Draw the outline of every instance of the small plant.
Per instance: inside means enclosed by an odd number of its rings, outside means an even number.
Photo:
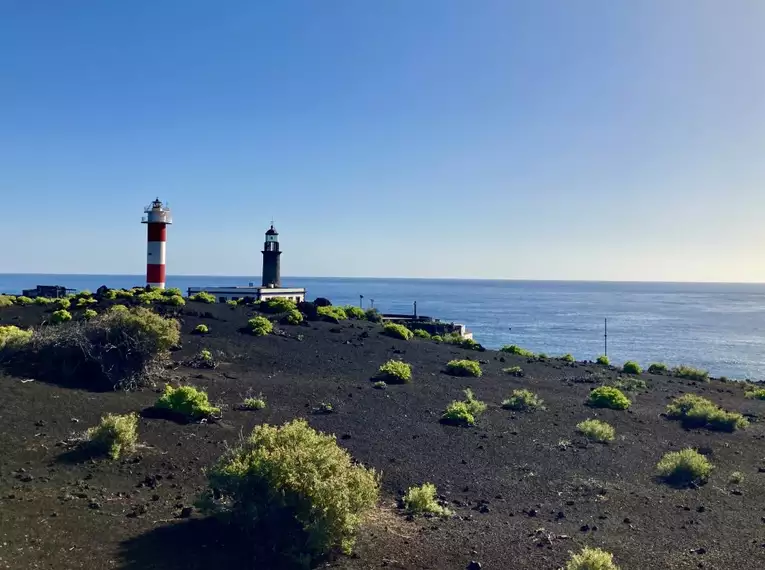
[[[327,321],[337,324],[348,318],[346,313],[342,307],[333,306],[318,306],[316,309],[318,316]]]
[[[350,553],[356,532],[366,514],[374,509],[379,497],[379,475],[374,471],[354,462],[348,452],[338,445],[334,436],[317,432],[303,420],[295,420],[280,426],[260,425],[237,447],[226,452],[209,472],[209,492],[207,496],[213,509],[229,511],[243,529],[274,553],[304,561],[306,568],[314,561],[336,550]]]
[[[22,306],[27,306],[32,304],[34,300],[26,296],[17,296],[15,300],[15,304]]]
[[[402,361],[394,360],[388,360],[385,364],[381,365],[375,377],[377,379],[382,380],[389,384],[400,384],[410,382],[412,376],[411,367],[410,365]]]
[[[566,570],[619,570],[619,568],[613,561],[613,554],[598,548],[585,547],[578,553],[572,555],[566,566]]]
[[[742,483],[744,479],[743,473],[736,471],[732,472],[729,478],[729,484],[732,484],[737,485]]]
[[[102,418],[98,425],[87,430],[86,437],[89,447],[96,453],[108,455],[111,459],[115,460],[125,453],[131,452],[135,449],[137,441],[137,435],[138,415],[134,413],[126,415],[120,415],[108,414]]]
[[[444,338],[440,335],[432,335],[431,338],[431,340],[437,343],[441,343],[444,342]]]
[[[709,475],[713,467],[706,457],[702,455],[692,448],[687,448],[677,452],[672,452],[665,454],[657,465],[659,476],[663,478],[668,482],[675,484],[685,484],[697,481],[704,481]]]
[[[273,326],[271,322],[267,318],[258,316],[253,318],[248,321],[248,325],[251,333],[256,336],[265,336],[269,334],[273,331]]]
[[[84,319],[89,320],[94,318],[98,315],[97,311],[96,311],[92,309],[86,309],[83,313],[83,317]]]
[[[46,306],[55,302],[55,299],[50,298],[46,297],[39,296],[34,298],[33,303],[36,305]]]
[[[566,354],[559,358],[565,362],[569,363],[573,363],[575,362],[575,358],[569,353],[570,354]]]
[[[4,295],[0,295],[0,308],[8,307],[13,305],[15,300],[15,296]]]
[[[351,305],[348,305],[343,308],[346,314],[348,319],[355,319],[362,320],[366,319],[366,312],[362,308]]]
[[[182,297],[183,293],[180,288],[178,288],[172,287],[174,288],[168,288],[160,291],[163,296],[170,297],[178,296]]]
[[[519,366],[515,366],[511,367],[503,368],[503,372],[506,374],[517,377],[523,377],[524,373],[523,369]]]
[[[116,290],[115,293],[115,297],[118,299],[130,299],[134,297],[135,293],[131,290],[124,290],[120,289],[122,290]]]
[[[209,304],[213,304],[216,303],[216,298],[211,294],[203,291],[193,295],[189,297],[189,300],[193,302],[197,302]]]
[[[209,332],[209,328],[207,325],[203,324],[199,324],[193,329],[193,333],[198,334],[208,334]]]
[[[687,379],[703,382],[709,381],[709,375],[708,371],[691,367],[686,365],[682,365],[672,369],[672,374],[677,377]]]
[[[452,360],[447,363],[446,368],[447,373],[454,376],[473,377],[479,377],[483,374],[479,363],[471,360]]]
[[[387,383],[384,381],[381,380],[374,382],[373,387],[377,389],[383,390],[387,388]]]
[[[415,329],[413,332],[414,336],[425,339],[431,339],[431,335],[426,330],[422,329]]]
[[[186,302],[184,298],[180,295],[163,295],[162,300],[161,298],[161,303],[165,305],[177,307],[185,306]]]
[[[382,315],[377,309],[371,308],[365,311],[365,316],[366,320],[371,322],[378,323],[382,322]]]
[[[261,311],[274,314],[284,313],[290,311],[296,310],[297,306],[295,302],[285,297],[277,297],[264,302],[260,304]]]
[[[97,303],[97,300],[91,297],[81,297],[77,299],[76,307],[79,308],[84,308],[96,303]]]
[[[607,423],[596,419],[588,419],[576,425],[577,430],[591,440],[596,442],[605,443],[612,441],[615,436],[615,431],[613,427]]]
[[[543,361],[548,359],[549,358],[547,354],[545,353],[539,353],[537,356],[538,359]]]
[[[317,414],[330,414],[334,413],[334,408],[332,404],[328,402],[321,402],[318,406],[313,409],[313,412]]]
[[[230,306],[231,307],[235,307],[239,304],[237,300],[230,299],[226,301],[226,305]]]
[[[647,370],[649,374],[653,374],[657,375],[664,374],[668,372],[668,368],[666,364],[660,363],[652,363]]]
[[[384,334],[391,337],[400,339],[409,341],[413,336],[413,332],[406,327],[402,325],[394,323],[386,323],[383,328]]]
[[[441,419],[442,422],[457,425],[471,426],[475,425],[476,418],[484,412],[487,406],[484,402],[476,400],[472,391],[469,389],[464,390],[465,400],[461,401],[454,401],[448,405]]]
[[[31,339],[33,334],[31,330],[25,330],[13,325],[0,325],[0,350],[7,347],[12,348],[16,348],[27,343]]]
[[[519,356],[531,358],[535,357],[534,353],[528,350],[522,348],[516,345],[504,345],[500,350],[500,351]]]
[[[163,395],[158,400],[155,405],[156,408],[169,410],[186,418],[193,421],[210,418],[216,416],[220,413],[220,409],[211,405],[206,392],[191,386],[182,386],[175,388],[167,384]]]
[[[409,514],[416,515],[426,515],[447,516],[452,513],[446,508],[440,505],[436,500],[437,490],[435,486],[431,483],[425,483],[418,487],[410,487],[403,498],[404,507]]]
[[[285,316],[283,317],[282,322],[292,325],[297,325],[303,322],[303,315],[296,308],[287,312]]]
[[[215,360],[211,351],[207,349],[202,349],[192,360],[190,364],[192,367],[199,368],[216,368],[217,364]]]
[[[266,402],[262,395],[255,397],[251,397],[245,398],[241,406],[241,409],[246,410],[260,410],[266,408]]]
[[[635,361],[626,361],[623,366],[622,371],[626,374],[642,374],[642,369],[639,364]]]
[[[737,429],[743,429],[748,425],[748,421],[739,413],[727,412],[708,399],[692,394],[686,394],[672,401],[667,407],[667,416],[671,419],[679,419],[685,428],[704,427],[710,430],[733,432]]]
[[[71,302],[69,299],[65,298],[58,298],[60,299],[56,299],[55,304],[56,309],[63,310],[68,310],[71,306]]]
[[[751,399],[765,400],[765,388],[746,388],[745,395],[746,398]]]
[[[639,378],[629,377],[620,377],[609,382],[608,384],[623,391],[636,392],[649,389],[647,382]]]
[[[509,398],[502,402],[502,408],[519,411],[525,411],[544,410],[544,402],[539,396],[527,389],[522,389],[518,390],[514,390]]]
[[[601,386],[591,391],[587,402],[590,406],[600,408],[607,408],[617,410],[625,410],[630,406],[631,402],[619,389],[611,386]]]
[[[128,307],[124,305],[114,305],[109,308],[109,312],[112,313],[128,313],[129,311]]]
[[[610,360],[607,355],[602,355],[597,358],[596,363],[600,365],[607,366],[611,365],[610,364]]]
[[[72,316],[70,312],[64,309],[59,309],[61,310],[54,311],[51,316],[51,323],[57,324],[67,322],[72,320]]]

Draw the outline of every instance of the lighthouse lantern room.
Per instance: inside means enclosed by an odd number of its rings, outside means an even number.
[[[142,223],[147,224],[147,286],[164,289],[166,277],[166,254],[167,226],[172,224],[172,217],[169,205],[162,203],[158,198],[143,210],[146,215],[142,219]]]

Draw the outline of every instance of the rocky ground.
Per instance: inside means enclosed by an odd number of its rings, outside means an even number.
[[[199,570],[213,568],[250,568],[227,528],[193,509],[194,500],[205,487],[204,469],[255,425],[304,417],[317,429],[335,434],[356,459],[382,472],[383,505],[362,530],[355,553],[329,564],[337,569],[462,569],[475,560],[485,569],[554,569],[562,567],[571,552],[589,544],[609,550],[622,569],[761,569],[765,561],[765,401],[745,400],[742,386],[729,382],[698,383],[670,377],[642,375],[649,388],[633,395],[629,411],[595,410],[584,405],[589,391],[603,380],[619,376],[615,370],[587,363],[539,362],[491,351],[477,352],[417,339],[407,342],[382,336],[379,325],[354,321],[279,327],[284,334],[258,338],[240,332],[250,314],[246,308],[189,304],[182,313],[183,348],[172,356],[178,363],[207,347],[222,364],[214,371],[178,366],[167,371],[167,379],[185,381],[208,390],[211,400],[225,410],[219,423],[182,425],[161,419],[140,418],[140,447],[136,455],[114,462],[81,458],[65,443],[110,412],[140,411],[154,404],[159,390],[99,393],[63,388],[31,379],[0,375],[0,568]],[[661,415],[668,400],[689,391],[708,397],[724,408],[744,412],[752,423],[746,430],[730,433],[686,429]],[[690,446],[701,449],[716,466],[708,484],[692,489],[674,489],[656,479],[654,467],[664,453]],[[395,505],[407,487],[433,481],[454,512],[452,518],[406,518]],[[490,406],[474,428],[446,426],[437,421],[446,405],[468,387]],[[374,390],[370,379],[378,367],[392,357],[412,364],[413,383]],[[528,387],[544,398],[547,411],[517,413],[501,409],[500,402],[518,387]],[[576,423],[595,416],[614,425],[618,437],[609,445],[588,443],[575,433]],[[447,361],[455,357],[481,359],[484,375],[477,379],[449,377],[442,372]],[[0,324],[36,325],[48,316],[41,307],[0,309]],[[263,393],[268,408],[258,411],[239,411],[234,408],[246,395]],[[523,378],[507,376],[501,369],[516,364],[525,370]],[[312,412],[322,401],[332,403],[336,413],[321,415]],[[199,322],[210,326],[209,336],[189,334]],[[743,473],[742,483],[729,483],[733,471]]]

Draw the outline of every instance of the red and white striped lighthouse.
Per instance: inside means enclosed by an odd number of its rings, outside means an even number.
[[[165,271],[166,257],[167,225],[172,224],[172,219],[170,208],[165,205],[157,198],[152,204],[144,209],[145,215],[141,222],[147,224],[148,232],[147,257],[147,286],[161,289],[165,289],[166,269]]]

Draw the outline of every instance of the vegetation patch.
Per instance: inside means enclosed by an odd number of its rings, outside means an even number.
[[[0,351],[6,348],[10,349],[17,348],[22,345],[27,343],[31,339],[33,334],[31,330],[25,330],[13,325],[0,326]]]
[[[33,303],[36,305],[46,306],[51,304],[55,302],[55,299],[50,298],[46,297],[39,296],[35,298],[34,297]]]
[[[668,372],[668,368],[666,364],[660,363],[652,363],[649,367],[647,371],[650,374],[654,374],[658,375],[660,374],[664,374]]]
[[[596,419],[588,419],[576,425],[577,430],[593,442],[606,443],[612,441],[615,437],[615,430],[610,424]]]
[[[277,314],[295,310],[297,310],[297,305],[293,300],[282,297],[278,298],[270,299],[261,303],[260,310],[267,313]]]
[[[574,363],[575,359],[572,354],[569,353],[564,355],[559,358],[562,360],[568,363]]]
[[[400,384],[410,382],[412,377],[411,366],[407,363],[397,360],[390,360],[382,365],[375,376],[375,379],[382,380],[389,384]]]
[[[517,377],[523,377],[524,373],[523,369],[519,366],[515,366],[511,367],[503,368],[503,372],[506,374]]]
[[[642,369],[639,364],[635,361],[626,361],[623,366],[622,371],[626,374],[642,374]]]
[[[431,340],[435,342],[440,343],[444,342],[444,340],[442,336],[440,335],[432,335],[431,338]]]
[[[743,429],[748,425],[748,421],[739,413],[725,411],[709,400],[694,394],[686,394],[672,401],[667,407],[666,413],[669,418],[680,420],[685,428],[703,427],[710,430],[731,432],[737,429]]]
[[[161,303],[165,305],[177,307],[185,306],[186,302],[184,298],[180,295],[163,295],[162,298]]]
[[[348,319],[366,320],[366,312],[362,308],[351,305],[348,305],[343,308],[346,314]]]
[[[138,437],[137,433],[138,415],[134,413],[125,415],[106,414],[97,426],[89,428],[86,433],[87,447],[96,454],[108,455],[111,459],[115,460],[126,454],[135,450]]]
[[[219,365],[214,358],[212,352],[207,349],[202,349],[201,351],[186,362],[186,365],[193,368],[206,368],[213,369]]]
[[[676,484],[685,484],[704,481],[707,479],[713,468],[713,466],[705,456],[690,448],[687,448],[677,452],[672,452],[665,454],[657,465],[657,469],[659,476],[669,483]]]
[[[72,320],[72,316],[70,312],[64,309],[59,309],[61,310],[54,311],[51,316],[51,322],[55,324],[65,323]]]
[[[394,323],[386,323],[383,328],[383,333],[388,336],[399,339],[406,340],[410,340],[413,336],[413,332],[406,327],[402,325]]]
[[[613,561],[613,554],[598,548],[585,547],[578,553],[572,555],[566,566],[566,570],[619,570],[619,568]]]
[[[248,321],[248,326],[251,333],[255,336],[265,336],[269,334],[273,331],[273,326],[270,320],[264,317],[257,316],[253,318]]]
[[[0,295],[0,308],[8,307],[13,305],[15,300],[15,296],[4,295]]]
[[[677,377],[687,379],[704,382],[709,381],[709,373],[705,370],[692,367],[686,365],[682,365],[672,369],[672,374]]]
[[[765,400],[765,388],[756,388],[752,387],[752,388],[747,387],[745,390],[745,397],[749,399]]]
[[[535,357],[534,353],[528,350],[522,348],[516,345],[504,345],[500,350],[500,351],[519,356],[531,358]]]
[[[23,306],[27,306],[32,304],[34,300],[26,296],[17,296],[15,300],[16,305]]]
[[[447,407],[441,418],[441,422],[453,425],[468,426],[473,426],[476,422],[476,418],[482,414],[487,407],[485,403],[475,399],[473,392],[469,388],[464,391],[465,399],[461,401],[453,401]]]
[[[203,291],[193,295],[189,297],[189,301],[209,304],[213,304],[216,302],[216,298],[211,294]]]
[[[450,515],[451,511],[438,503],[437,498],[437,488],[431,483],[424,483],[423,485],[410,487],[403,498],[403,505],[406,511],[412,515],[423,515],[446,516]]]
[[[87,320],[94,318],[98,315],[97,311],[96,311],[92,309],[86,309],[83,313],[83,317]]]
[[[175,388],[168,384],[165,388],[165,391],[155,404],[156,409],[169,411],[174,419],[183,419],[189,421],[198,421],[204,419],[210,419],[220,415],[220,409],[212,406],[209,402],[207,393],[203,390],[187,385]]]
[[[81,297],[77,299],[76,306],[78,308],[85,308],[89,306],[97,303],[97,300],[91,297]]]
[[[256,397],[246,397],[240,407],[243,410],[258,410],[265,409],[266,405],[266,400],[261,394]]]
[[[520,389],[513,391],[510,397],[502,402],[502,408],[518,411],[525,411],[544,410],[544,402],[538,395],[527,389]]]
[[[377,309],[371,308],[365,311],[365,319],[371,322],[378,323],[382,322],[382,315]]]
[[[597,358],[596,363],[600,365],[607,366],[611,365],[610,364],[610,360],[607,355],[602,355]]]
[[[71,308],[71,302],[69,299],[65,298],[58,298],[55,303],[55,307],[58,309],[66,310],[70,308]]]
[[[347,319],[348,317],[345,311],[342,307],[333,306],[320,306],[316,307],[317,314],[321,319],[338,324],[342,321]]]
[[[354,462],[347,451],[338,446],[334,437],[315,431],[303,420],[294,420],[279,427],[261,424],[237,447],[224,454],[209,472],[209,492],[205,498],[206,506],[214,511],[229,513],[237,525],[275,555],[302,562],[305,566],[336,551],[351,553],[357,530],[366,515],[376,506],[379,496],[379,478],[376,472]]]
[[[422,329],[415,329],[413,332],[414,336],[420,338],[427,339],[431,339],[431,335],[426,330]]]
[[[601,386],[591,391],[587,402],[589,406],[600,408],[607,408],[617,410],[625,410],[630,406],[631,402],[619,389],[611,386]]]
[[[209,328],[207,325],[203,324],[199,324],[193,329],[193,333],[198,334],[208,334],[209,332]]]
[[[483,374],[479,363],[471,360],[456,360],[456,359],[448,362],[446,366],[446,372],[452,376],[471,377],[479,377]]]
[[[387,388],[387,383],[382,380],[378,380],[380,381],[375,381],[373,385],[374,388],[383,390]]]
[[[285,315],[282,319],[283,323],[291,325],[297,325],[303,322],[303,316],[301,312],[296,309],[290,309]]]
[[[634,392],[643,391],[648,389],[648,385],[646,381],[639,378],[629,377],[620,377],[608,382],[609,385],[624,391]]]

